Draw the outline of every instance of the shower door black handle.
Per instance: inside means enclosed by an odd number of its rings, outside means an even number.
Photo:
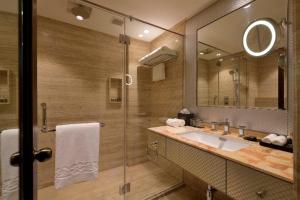
[[[50,159],[51,159],[52,155],[52,149],[51,149],[47,147],[45,148],[43,148],[37,151],[34,151],[34,159],[40,162],[44,162]]]
[[[43,148],[37,151],[34,151],[33,154],[33,161],[36,160],[40,162],[44,162],[50,159],[51,159],[52,155],[52,149],[51,149],[47,147],[45,148]],[[13,154],[12,154],[10,158],[10,165],[15,166],[19,166],[20,164],[21,159],[20,158],[20,154],[21,153],[17,152]]]
[[[11,165],[15,167],[19,166],[20,162],[20,153],[18,152],[14,153],[13,153],[10,158],[10,165]]]

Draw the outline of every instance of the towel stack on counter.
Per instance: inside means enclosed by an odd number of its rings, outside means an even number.
[[[170,118],[166,120],[166,124],[169,126],[176,127],[181,127],[185,126],[185,120],[181,119],[174,118]]]
[[[287,141],[288,140],[286,136],[282,135],[273,134],[269,134],[269,135],[263,138],[262,137],[262,142],[270,144],[279,145],[277,146],[282,146],[286,145]]]

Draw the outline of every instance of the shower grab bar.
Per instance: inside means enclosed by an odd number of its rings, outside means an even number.
[[[56,131],[55,127],[54,129],[48,129],[47,118],[47,104],[45,103],[41,103],[42,111],[42,125],[41,132],[45,133],[52,132]],[[100,126],[101,127],[105,127],[105,123],[101,122],[99,122]]]

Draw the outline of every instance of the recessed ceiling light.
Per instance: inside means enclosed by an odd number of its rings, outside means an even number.
[[[251,7],[251,4],[247,4],[249,5],[244,6],[244,9],[247,9]]]
[[[201,52],[198,54],[203,55],[204,55],[204,52]]]
[[[145,36],[141,34],[137,35],[141,38]]]
[[[82,16],[78,15],[77,14],[76,19],[80,21],[84,20],[84,18]]]
[[[145,34],[148,34],[150,31],[146,29],[144,31]]]
[[[221,53],[217,53],[216,56],[219,56],[217,57],[221,56]]]
[[[175,41],[176,43],[180,41],[178,40],[177,38]]]
[[[79,5],[77,5],[71,9],[71,13],[76,17],[76,19],[81,21],[85,19],[88,19],[90,17],[92,10],[93,9],[87,6],[78,4]]]

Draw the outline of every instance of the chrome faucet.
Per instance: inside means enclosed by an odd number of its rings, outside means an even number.
[[[217,129],[216,125],[217,126],[218,125],[222,125],[224,126],[224,130],[223,135],[225,135],[229,134],[230,124],[229,120],[227,119],[226,118],[224,122],[211,122],[211,130],[216,131]]]

